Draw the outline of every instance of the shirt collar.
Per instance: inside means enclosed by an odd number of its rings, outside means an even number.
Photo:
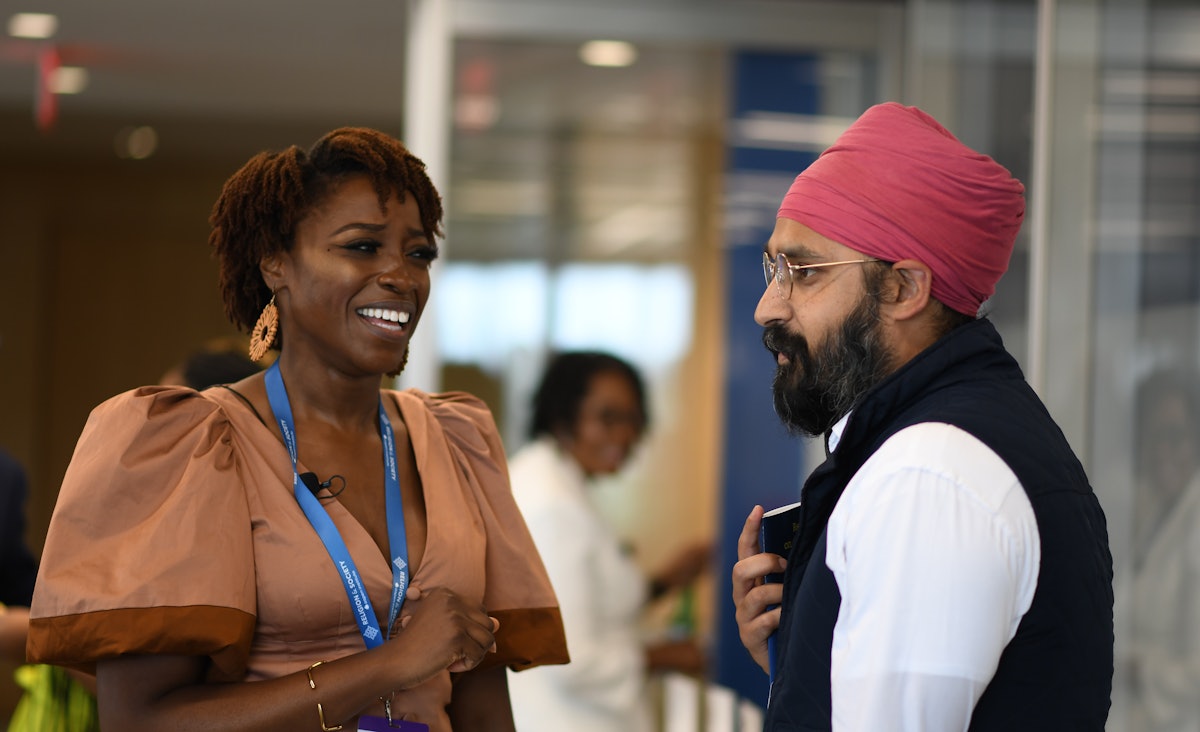
[[[847,424],[853,412],[848,412],[831,427],[826,437],[826,452],[830,454],[836,450],[841,439]]]

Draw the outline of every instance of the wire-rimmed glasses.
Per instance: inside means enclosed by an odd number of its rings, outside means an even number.
[[[811,270],[841,265],[874,262],[880,260],[869,258],[799,265],[790,263],[785,254],[779,252],[773,260],[764,250],[763,255],[763,270],[765,283],[769,285],[773,280],[776,285],[778,295],[784,299],[790,298],[797,273],[803,273],[800,277],[807,277]]]

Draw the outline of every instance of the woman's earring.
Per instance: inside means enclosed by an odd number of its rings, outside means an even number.
[[[409,356],[409,348],[406,347],[400,364],[392,371],[389,371],[386,375],[392,378],[398,377],[405,367]]]
[[[279,320],[278,312],[275,302],[275,297],[273,293],[271,299],[265,307],[251,332],[249,354],[251,360],[258,361],[262,359],[270,349],[277,336]]]

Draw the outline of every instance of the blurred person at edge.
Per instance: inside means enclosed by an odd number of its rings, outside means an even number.
[[[92,675],[45,664],[25,664],[29,621],[29,609],[37,574],[37,562],[24,540],[28,483],[24,469],[12,455],[0,448],[0,659],[18,665],[11,677],[22,692],[5,729],[9,732],[95,732],[99,727],[95,696],[95,679]]]
[[[590,502],[591,479],[619,472],[646,430],[648,417],[642,377],[631,364],[608,353],[564,352],[550,359],[535,393],[529,443],[512,457],[510,468],[513,493],[537,545],[559,601],[571,659],[571,664],[510,673],[509,683],[517,726],[520,732],[649,730],[650,718],[646,695],[647,671],[675,670],[696,675],[704,670],[704,656],[693,637],[644,643],[639,630],[639,617],[648,602],[689,584],[708,567],[711,552],[708,543],[685,547],[648,581],[613,530]]]
[[[174,365],[160,377],[158,384],[168,386],[186,386],[198,390],[234,383],[239,381],[262,370],[263,366],[248,357],[244,352],[248,343],[242,344],[240,339],[215,339],[189,355],[182,361]]]
[[[565,641],[552,589],[510,491],[500,436],[484,403],[468,394],[381,390],[381,379],[404,368],[413,331],[429,298],[443,206],[420,161],[394,138],[366,128],[341,128],[324,135],[307,152],[297,147],[256,155],[227,181],[213,210],[211,235],[227,312],[235,324],[251,331],[252,359],[280,351],[270,369],[221,388],[142,387],[115,397],[95,408],[82,433],[54,510],[33,601],[28,648],[31,659],[95,670],[103,729],[208,731],[378,729],[394,722],[406,730],[513,731],[504,667],[566,662]]]
[[[1113,573],[1104,514],[1076,455],[980,308],[1005,270],[1024,214],[1023,187],[1000,164],[964,145],[930,116],[916,108],[889,102],[870,108],[791,184],[762,257],[767,283],[754,315],[777,367],[773,398],[780,420],[798,434],[824,437],[829,455],[802,486],[800,527],[788,557],[758,552],[756,537],[763,509],[755,506],[746,520],[733,573],[733,596],[741,639],[759,665],[770,673],[767,640],[775,632],[777,659],[766,717],[766,730],[1022,731],[1103,730],[1110,706],[1113,669]],[[783,570],[784,583],[762,584],[764,574]]]
[[[1130,615],[1127,669],[1130,673],[1131,702],[1129,729],[1141,732],[1200,732],[1200,391],[1195,371],[1165,369],[1153,372],[1138,385],[1135,408],[1136,476],[1134,547],[1131,581],[1122,600]]]
[[[24,663],[28,612],[37,573],[37,561],[25,542],[26,508],[28,485],[24,470],[19,462],[5,450],[0,449],[0,658],[17,663]]]

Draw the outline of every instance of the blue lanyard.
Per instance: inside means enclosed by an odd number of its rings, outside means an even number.
[[[291,459],[293,470],[293,491],[297,501],[324,545],[341,578],[365,644],[369,649],[381,645],[385,639],[360,575],[338,530],[319,500],[304,484],[297,471],[298,453],[290,404],[277,360],[266,373],[265,380],[270,407],[277,421]],[[392,555],[392,590],[387,629],[392,629],[403,603],[408,580],[408,558],[405,524],[398,475],[394,434],[380,398],[379,407],[379,420],[385,463],[385,497],[389,544]]]

